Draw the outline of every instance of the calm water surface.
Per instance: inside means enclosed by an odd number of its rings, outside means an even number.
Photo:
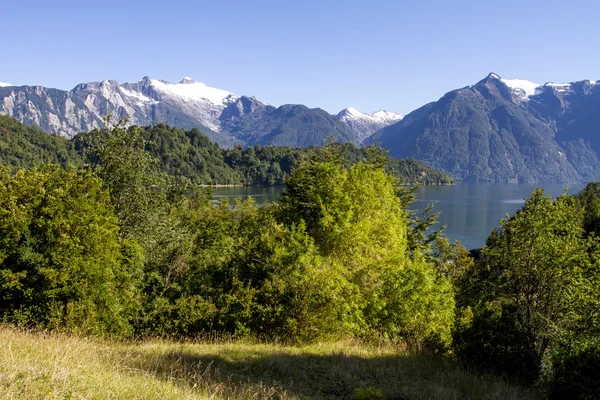
[[[478,183],[459,183],[453,186],[422,186],[417,191],[418,200],[410,207],[416,209],[422,209],[429,203],[435,203],[434,211],[442,213],[438,219],[440,225],[446,224],[446,233],[451,240],[459,240],[468,249],[482,247],[492,230],[499,225],[500,220],[508,214],[512,214],[522,207],[525,198],[529,197],[533,190],[537,187],[543,187],[546,193],[553,196],[560,195],[565,189],[567,185],[545,184],[500,184]],[[215,197],[253,197],[258,203],[275,200],[280,196],[285,188],[280,187],[233,187],[216,189]],[[570,184],[569,193],[576,193],[583,188],[586,184]]]

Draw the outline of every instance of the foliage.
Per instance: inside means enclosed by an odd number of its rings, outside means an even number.
[[[161,271],[162,279],[157,283],[146,322],[146,329],[166,334],[193,335],[201,332],[214,331],[242,336],[248,335],[281,338],[290,341],[303,340],[320,336],[335,328],[335,316],[330,311],[333,292],[330,284],[329,271],[325,270],[315,252],[311,238],[306,235],[303,226],[285,226],[275,220],[270,206],[259,208],[252,202],[236,202],[231,210],[229,203],[224,201],[217,208],[206,202],[191,204],[182,217],[189,232],[193,232],[182,245],[175,262],[165,271]],[[198,302],[197,314],[191,315],[186,307],[189,301]]]
[[[561,399],[584,400],[600,398],[600,379],[598,373],[600,369],[600,348],[596,345],[568,354],[561,354],[554,363],[554,371],[550,385],[550,399]]]
[[[600,237],[600,182],[590,182],[587,186],[576,195],[576,197],[580,205],[583,209],[584,213],[583,227],[588,234],[593,234],[597,237]]]
[[[142,128],[141,134],[145,140],[145,149],[158,160],[162,170],[172,176],[183,176],[203,184],[239,184],[244,183],[239,172],[225,161],[222,150],[217,143],[212,142],[197,129],[185,130],[175,128],[162,124]]]
[[[14,170],[18,168],[31,168],[42,163],[50,163],[59,164],[66,168],[69,165],[81,166],[82,162],[81,158],[67,139],[54,135],[50,135],[32,126],[27,126],[8,116],[4,115],[0,115],[0,164],[6,165],[10,167]]]
[[[313,149],[309,148],[296,149],[287,147],[277,147],[256,145],[245,149],[238,145],[231,149],[223,149],[223,156],[226,163],[232,168],[240,173],[242,177],[242,183],[245,185],[282,185],[293,169],[305,155],[309,153]]]
[[[582,226],[582,212],[574,200],[563,195],[554,200],[545,195],[541,189],[536,189],[519,212],[501,222],[501,228],[491,235],[479,261],[461,280],[458,304],[463,323],[456,332],[456,351],[460,358],[482,370],[492,370],[532,382],[536,379],[549,352],[564,343],[575,344],[585,339],[597,325],[596,317],[598,272],[595,240],[586,238]]]
[[[136,258],[135,244],[127,242],[121,244],[118,239],[118,226],[108,196],[99,179],[88,170],[62,169],[57,166],[43,166],[29,171],[19,170],[12,176],[6,168],[0,172],[0,310],[4,319],[21,324],[33,324],[50,328],[62,328],[89,333],[108,333],[126,336],[130,330],[129,320],[137,311],[137,281],[140,265]]]
[[[331,268],[340,273],[343,304],[342,320],[349,332],[362,335],[375,333],[394,338],[402,338],[421,344],[428,336],[437,336],[444,342],[448,341],[453,318],[452,288],[448,279],[442,275],[418,252],[411,253],[408,248],[409,221],[396,192],[396,181],[390,174],[386,174],[381,163],[368,164],[360,162],[346,168],[338,150],[327,147],[316,158],[299,166],[287,182],[287,191],[282,201],[281,217],[284,221],[306,224],[307,231],[313,238],[321,255],[328,258]]]

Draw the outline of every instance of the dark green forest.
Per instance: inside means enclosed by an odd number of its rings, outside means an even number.
[[[591,183],[578,195],[552,198],[537,188],[517,213],[500,221],[476,260],[458,243],[451,243],[443,232],[430,230],[437,216],[431,210],[409,211],[415,193],[392,172],[387,154],[375,146],[355,151],[334,143],[302,154],[285,177],[286,193],[279,201],[259,207],[251,199],[213,202],[210,189],[182,170],[165,171],[164,164],[186,166],[184,153],[160,160],[155,154],[169,154],[168,148],[202,148],[208,160],[279,159],[266,148],[221,150],[194,130],[173,135],[172,142],[157,140],[168,127],[126,129],[117,124],[113,128],[92,132],[73,141],[73,148],[61,137],[45,141],[31,133],[41,149],[63,149],[64,159],[49,158],[45,150],[34,153],[36,159],[12,156],[13,163],[0,169],[0,313],[3,323],[119,339],[155,336],[183,339],[207,336],[278,341],[292,344],[347,338],[397,343],[421,351],[458,359],[466,368],[481,374],[494,374],[518,383],[542,388],[552,399],[588,399],[600,397],[600,291],[600,183]],[[17,146],[8,139],[3,151]],[[291,155],[280,148],[280,161]],[[78,157],[79,163],[69,162],[70,157]]]
[[[212,185],[283,185],[292,170],[299,162],[317,149],[316,147],[295,148],[254,145],[245,149],[238,145],[231,149],[222,149],[197,129],[186,130],[159,124],[141,128],[145,148],[157,161],[163,171],[173,176],[188,178],[199,184]],[[65,166],[69,165],[80,166],[95,145],[94,138],[100,136],[100,131],[81,133],[70,140],[57,136],[49,135],[33,126],[26,126],[7,116],[0,116],[0,163],[13,167],[32,167],[41,163],[55,163]],[[388,169],[406,184],[453,184],[454,180],[448,174],[435,170],[416,160],[410,159],[390,159]],[[366,151],[351,144],[340,144],[345,158],[352,162],[363,159],[367,156]],[[141,129],[132,126],[130,130]]]

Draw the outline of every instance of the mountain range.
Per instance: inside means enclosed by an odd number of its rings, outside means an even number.
[[[390,149],[391,155],[398,157],[413,157],[448,173],[457,180],[500,182],[566,182],[600,180],[600,82],[587,80],[560,84],[553,83],[539,84],[523,80],[504,79],[493,72],[474,85],[449,92],[436,102],[430,103],[410,113],[402,120],[377,132],[376,136],[382,146]]]
[[[129,124],[150,125],[161,122],[177,127],[189,129],[196,127],[222,146],[272,145],[298,147],[324,144],[327,140],[371,144],[375,139],[395,157],[418,159],[435,168],[445,171],[458,180],[493,182],[567,182],[600,180],[600,81],[586,80],[568,83],[550,83],[541,84],[519,79],[505,79],[492,72],[487,77],[473,85],[451,91],[437,101],[427,104],[404,116],[383,111],[367,114],[350,107],[333,116],[321,109],[292,104],[275,107],[250,96],[239,96],[224,90],[213,88],[187,78],[176,84],[144,77],[140,82],[120,84],[111,80],[82,84],[69,91],[33,86],[14,86],[0,82],[0,114],[7,114],[27,124],[40,126],[44,131],[70,137],[77,133],[102,126],[103,116],[110,113],[115,118],[129,117]]]
[[[401,119],[401,115],[382,111],[372,114],[363,114],[350,107],[334,116],[321,109],[291,104],[275,107],[249,96],[240,96],[224,90],[210,87],[186,77],[177,84],[145,77],[140,82],[119,84],[113,80],[80,84],[68,91],[37,86],[14,86],[7,83],[0,83],[0,114],[9,115],[26,124],[39,126],[44,131],[68,137],[103,126],[103,117],[109,113],[114,119],[129,118],[129,124],[144,125],[162,123],[181,128],[197,128],[221,145],[230,147],[235,144],[250,145],[282,145],[296,147],[324,144],[330,138],[337,141],[359,144],[368,136],[381,128]]]

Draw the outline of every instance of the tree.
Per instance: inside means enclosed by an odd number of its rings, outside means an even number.
[[[589,234],[594,234],[596,237],[600,237],[600,182],[590,182],[587,186],[576,195],[576,197],[584,211],[584,220],[583,222],[585,231]]]
[[[103,181],[105,185],[109,190],[112,203],[121,225],[121,236],[126,237],[133,237],[141,242],[145,242],[156,222],[156,211],[165,207],[166,199],[167,176],[158,170],[157,160],[145,151],[145,142],[140,128],[136,127],[125,129],[126,120],[118,121],[114,126],[110,127],[110,121],[107,117],[106,123],[108,127],[95,132],[86,139],[91,142],[88,149],[88,159],[94,171]]]
[[[422,343],[428,338],[436,336],[447,344],[453,319],[453,293],[449,279],[441,273],[418,252],[411,252],[408,246],[409,219],[397,194],[397,181],[383,170],[385,165],[375,153],[370,156],[374,163],[359,162],[349,167],[335,146],[328,146],[311,161],[300,165],[286,181],[287,190],[282,201],[281,218],[289,223],[302,223],[313,238],[322,257],[326,257],[332,270],[339,271],[343,305],[340,317],[349,331],[362,335],[375,334]]]
[[[542,189],[536,189],[520,211],[501,222],[501,227],[491,235],[482,252],[482,259],[463,277],[458,304],[463,312],[473,317],[457,330],[457,351],[459,356],[483,369],[491,369],[508,374],[517,374],[520,379],[531,382],[538,378],[544,358],[559,345],[572,345],[583,338],[598,322],[590,320],[597,302],[598,266],[596,252],[597,240],[586,237],[582,225],[583,215],[575,200],[563,194],[554,200],[544,194]]]
[[[135,243],[119,241],[117,219],[109,202],[109,197],[100,180],[89,170],[62,169],[58,166],[43,165],[30,171],[20,170],[13,176],[5,169],[0,171],[0,309],[4,319],[27,325],[32,324],[47,328],[64,328],[85,333],[127,335],[131,330],[130,321],[138,309],[137,299],[140,264],[137,260]]]

